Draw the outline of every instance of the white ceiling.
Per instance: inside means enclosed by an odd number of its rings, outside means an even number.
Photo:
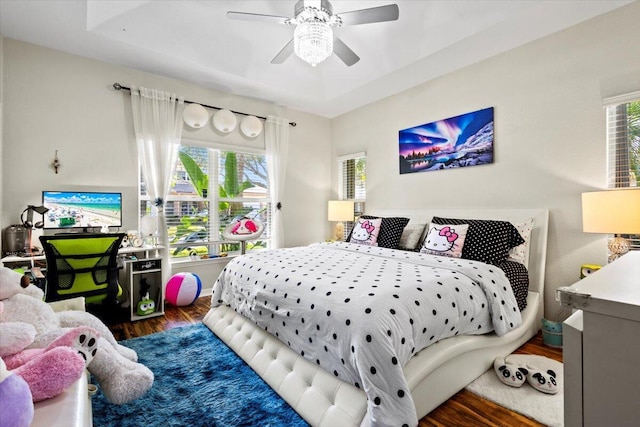
[[[293,55],[282,65],[272,65],[270,61],[292,37],[294,28],[271,23],[230,20],[226,16],[227,10],[292,17],[296,0],[253,0],[237,1],[170,0],[116,1],[94,0],[0,0],[0,33],[5,37],[178,79],[225,92],[263,100],[327,117],[334,117],[369,103],[573,25],[632,2],[628,0],[490,0],[429,1],[409,0],[333,0],[334,14],[393,3],[399,6],[399,19],[394,21],[336,28],[335,33],[362,58],[353,67],[348,67],[334,55],[314,68]],[[126,85],[137,82],[119,82]]]

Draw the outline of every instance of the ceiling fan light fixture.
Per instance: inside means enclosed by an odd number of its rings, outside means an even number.
[[[323,61],[333,53],[333,32],[329,23],[323,22],[318,22],[312,21],[310,22],[303,22],[297,25],[294,31],[294,51],[296,55],[306,62],[315,67],[319,63]]]

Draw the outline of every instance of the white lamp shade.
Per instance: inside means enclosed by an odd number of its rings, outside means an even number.
[[[200,128],[206,124],[209,118],[207,110],[201,105],[193,103],[188,105],[184,108],[183,115],[183,119],[185,123],[189,126],[193,128]]]
[[[337,201],[328,201],[328,221],[353,221],[354,217],[354,201],[335,200]]]
[[[219,131],[223,133],[228,133],[232,131],[236,128],[237,124],[237,119],[235,115],[229,110],[225,109],[221,109],[214,114],[212,119],[214,127]]]
[[[582,194],[583,232],[610,234],[640,234],[640,188],[633,188],[631,189],[614,189],[605,191],[591,192]]]
[[[245,136],[253,138],[258,136],[262,132],[263,128],[263,124],[262,124],[261,120],[254,116],[247,116],[242,119],[240,126],[241,131]]]

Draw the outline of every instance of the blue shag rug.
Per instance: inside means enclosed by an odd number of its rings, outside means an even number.
[[[93,414],[94,427],[208,427],[257,426],[265,427],[288,426],[309,426],[306,422],[283,400],[241,359],[204,325],[200,323],[124,341],[120,343],[137,351],[140,362],[153,371],[155,378],[153,386],[144,396],[132,402],[120,406],[109,403],[100,391],[92,398]]]

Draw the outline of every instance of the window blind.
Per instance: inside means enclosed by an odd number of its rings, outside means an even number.
[[[615,188],[640,187],[640,91],[605,99],[602,104],[606,107],[607,125],[607,160],[608,188]],[[624,236],[629,239],[632,249],[640,250],[640,235]]]
[[[366,197],[366,154],[363,152],[338,157],[338,196],[339,200],[354,200],[354,218],[364,213],[364,208]],[[345,222],[343,239],[347,238],[354,223],[352,222]]]
[[[366,157],[365,153],[358,153],[338,158],[338,195],[340,200],[345,200],[364,201],[366,198]]]

